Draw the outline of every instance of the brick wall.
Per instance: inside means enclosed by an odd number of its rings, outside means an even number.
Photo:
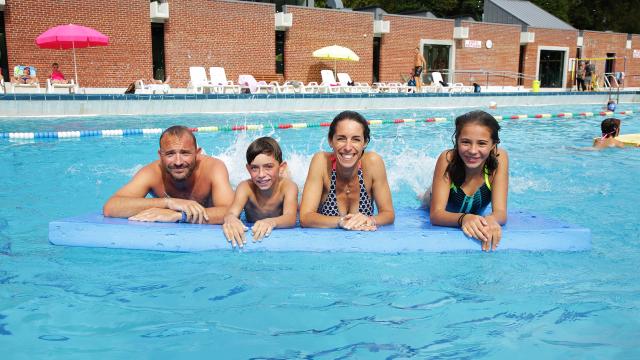
[[[51,62],[60,62],[61,70],[69,80],[73,77],[73,59],[71,50],[39,49],[35,44],[36,37],[53,26],[71,23],[91,27],[110,37],[109,46],[80,49],[76,49],[76,56],[79,82],[82,87],[123,87],[138,78],[152,76],[151,39],[148,0],[112,0],[108,2],[61,0],[15,0],[6,2],[4,13],[9,70],[12,75],[14,66],[19,64],[35,66],[42,87],[50,72]]]
[[[633,55],[634,50],[640,51],[640,35],[632,35],[632,44],[631,49],[627,49],[626,56],[626,68],[624,86],[636,87],[640,86],[640,58],[634,58]]]
[[[275,74],[275,5],[249,2],[198,0],[182,0],[178,1],[170,1],[170,18],[165,24],[165,66],[177,87],[186,87],[189,82],[189,66],[202,66],[206,68],[208,77],[210,67],[216,66],[224,67],[228,79],[235,82],[240,74]]]
[[[566,56],[569,58],[575,58],[577,54],[577,40],[578,32],[574,30],[546,29],[529,27],[528,31],[535,33],[535,42],[525,45],[525,56],[523,72],[527,78],[525,81],[525,86],[531,86],[531,78],[535,78],[538,70],[539,56],[538,52],[540,47],[548,46],[568,48],[568,52]],[[570,66],[569,64],[567,71],[565,87],[572,87]]]
[[[492,24],[487,23],[463,22],[461,26],[469,28],[469,40],[481,40],[481,48],[465,47],[465,40],[456,40],[456,74],[455,81],[469,85],[475,82],[481,85],[488,85],[511,86],[517,85],[517,77],[514,73],[518,72],[520,26],[516,25]],[[465,70],[484,70],[490,72],[488,76],[479,72],[469,73],[461,72]],[[492,49],[486,47],[487,39],[492,41]],[[509,72],[501,74],[495,72]]]
[[[334,69],[334,62],[311,57],[314,51],[325,46],[338,45],[346,47],[354,51],[360,58],[359,62],[337,61],[337,72],[347,72],[353,81],[371,83],[372,75],[373,51],[373,14],[361,12],[351,12],[326,9],[317,9],[293,6],[286,6],[287,12],[293,14],[293,26],[287,31],[285,45],[285,78],[304,82],[315,81],[319,83],[321,79],[320,73],[321,69]]]
[[[628,54],[626,47],[627,34],[589,31],[583,31],[583,58],[603,58],[607,57],[607,53],[613,53],[618,58],[622,58]],[[597,74],[601,75],[605,70],[605,60],[595,60]],[[613,71],[622,71],[624,66],[624,59],[616,59]],[[628,83],[626,84],[629,86],[635,86]]]
[[[385,15],[383,19],[390,22],[390,33],[382,35],[380,54],[380,67],[379,78],[381,82],[402,81],[402,75],[407,76],[414,66],[414,60],[415,48],[420,45],[421,39],[442,40],[452,40],[454,25],[454,20],[431,19],[411,16]]]

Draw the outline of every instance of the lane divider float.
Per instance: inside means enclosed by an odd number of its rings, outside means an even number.
[[[92,137],[116,137],[136,135],[151,135],[162,134],[163,128],[144,128],[142,129],[117,129],[70,131],[46,132],[12,132],[6,133],[0,132],[0,138],[19,139],[73,138]],[[594,116],[594,112],[583,112],[575,114],[571,112],[563,112],[556,114],[544,113],[532,115],[523,114],[507,115],[494,115],[494,118],[499,121],[506,119],[520,120],[523,119],[530,119],[571,118],[575,116],[590,117]],[[193,132],[246,131],[262,130],[265,126],[262,124],[249,124],[245,125],[207,126],[189,128]],[[447,117],[429,117],[422,120],[411,118],[401,118],[390,120],[384,120],[376,119],[367,121],[371,125],[395,124],[416,123],[421,122],[432,123],[447,122]],[[273,126],[277,129],[301,129],[319,127],[330,127],[330,122],[303,122],[299,123],[280,123]],[[601,111],[598,115],[605,116],[614,116],[616,113],[609,111]],[[625,110],[617,113],[621,115],[633,115],[633,110]]]

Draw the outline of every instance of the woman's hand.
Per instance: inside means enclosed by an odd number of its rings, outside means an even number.
[[[361,213],[354,214],[349,214],[340,219],[339,227],[346,230],[369,231],[373,231],[377,230],[375,219],[373,217],[367,216]]]

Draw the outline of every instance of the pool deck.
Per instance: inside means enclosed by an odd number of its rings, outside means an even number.
[[[301,111],[338,111],[348,109],[355,110],[465,108],[486,107],[493,101],[499,106],[521,106],[605,104],[610,96],[609,92],[487,92],[483,93],[427,93],[421,94],[387,93],[333,94],[168,94],[164,95],[118,94],[0,94],[0,117],[40,117],[104,115],[150,115],[198,113],[245,113]],[[620,91],[619,98],[620,103],[640,103],[640,91]],[[614,100],[618,94],[612,93]]]

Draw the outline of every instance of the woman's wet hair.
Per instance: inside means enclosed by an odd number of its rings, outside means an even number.
[[[496,147],[491,151],[485,163],[485,166],[491,176],[497,168],[498,164],[497,153],[497,145],[500,141],[499,134],[500,126],[495,118],[490,114],[484,111],[476,110],[464,114],[457,117],[455,121],[455,131],[452,137],[453,144],[453,148],[450,152],[451,156],[451,160],[445,172],[456,186],[460,186],[465,180],[465,165],[458,152],[458,142],[462,129],[469,124],[477,124],[485,127],[489,129],[493,143]]]
[[[618,131],[620,127],[621,122],[619,119],[613,118],[607,118],[601,122],[601,126],[602,136],[605,137],[614,137]]]
[[[247,164],[251,164],[256,157],[261,154],[272,156],[278,163],[282,163],[282,152],[280,147],[277,141],[270,137],[261,137],[252,142],[247,149],[246,156]]]
[[[357,112],[353,111],[343,111],[336,116],[330,124],[328,136],[329,140],[331,140],[335,134],[338,123],[344,120],[352,120],[357,122],[361,124],[363,128],[364,139],[367,144],[370,139],[370,130],[369,125],[366,119],[362,115]]]

